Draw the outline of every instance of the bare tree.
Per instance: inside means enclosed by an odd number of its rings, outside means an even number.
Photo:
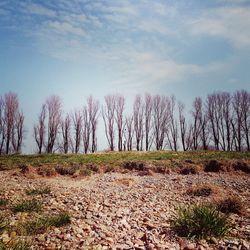
[[[72,115],[73,126],[74,134],[74,153],[78,154],[77,153],[79,152],[81,139],[82,123],[82,112],[79,110],[75,110]]]
[[[87,154],[89,150],[90,140],[91,129],[90,122],[89,114],[87,106],[84,106],[83,111],[83,125],[82,129],[83,129],[82,133],[83,145],[84,153]]]
[[[131,114],[130,116],[126,116],[125,123],[125,127],[124,131],[126,143],[125,142],[128,151],[132,151],[133,141],[134,130],[133,129],[133,117]]]
[[[124,120],[123,116],[125,103],[125,99],[124,96],[120,95],[116,95],[115,98],[115,120],[117,125],[118,137],[118,150],[121,151],[122,151],[123,147],[123,125],[124,127],[123,120]]]
[[[115,96],[113,95],[109,95],[105,96],[105,105],[103,105],[102,110],[102,114],[104,122],[105,127],[105,131],[106,137],[108,141],[109,147],[111,151],[114,151],[114,139],[115,133],[114,129],[115,115],[115,106],[116,108]]]
[[[61,119],[61,127],[63,142],[63,151],[66,155],[69,151],[69,149],[71,141],[70,133],[71,127],[71,119],[69,114],[68,113],[62,121]]]
[[[10,92],[10,93],[5,94],[5,96],[4,103],[5,101],[4,117],[6,129],[6,140],[5,153],[8,154],[10,153],[11,149],[11,141],[13,137],[13,131],[15,127],[15,122],[17,113],[19,108],[19,104],[18,97],[16,94]]]
[[[46,106],[45,103],[42,107],[41,111],[38,117],[38,124],[34,125],[34,135],[35,139],[38,149],[38,153],[41,154],[42,152],[43,147],[45,144],[45,139],[46,127],[45,123],[46,115]]]
[[[171,150],[177,151],[178,149],[178,128],[177,121],[174,115],[175,111],[175,107],[176,99],[174,96],[171,96],[169,103],[169,129],[167,135],[168,141],[169,147],[170,145]]]
[[[150,94],[146,94],[144,98],[145,106],[145,140],[145,148],[147,152],[150,148],[152,140],[153,139],[151,134],[152,122],[152,106],[153,102],[152,97]]]
[[[232,121],[231,123],[232,118],[231,109],[231,98],[230,94],[226,92],[221,92],[223,93],[217,93],[218,103],[218,108],[220,113],[219,120],[220,143],[222,150],[231,150],[231,146],[232,142],[231,137],[231,127]]]
[[[137,151],[142,150],[143,139],[143,135],[144,129],[143,131],[143,126],[144,118],[143,120],[144,114],[144,110],[145,108],[142,99],[140,95],[136,95],[134,102],[133,109],[134,128],[136,143],[136,147]]]
[[[170,118],[169,111],[169,102],[168,98],[164,96],[157,95],[153,97],[153,124],[155,144],[157,150],[162,150],[163,148],[165,138],[167,130],[169,123],[169,116]]]
[[[242,128],[243,120],[242,101],[242,96],[240,91],[238,91],[234,93],[232,101],[234,116],[231,123],[233,128],[233,137],[236,151],[242,151],[243,137],[243,133]]]
[[[197,150],[199,148],[201,140],[202,124],[202,101],[201,97],[196,97],[193,103],[193,109],[191,112],[193,120],[192,127],[192,148],[193,150]]]
[[[245,140],[246,144],[247,150],[250,151],[250,93],[244,90],[243,90],[241,91],[240,92],[241,96],[242,114],[242,127]]]
[[[188,124],[186,120],[186,118],[184,114],[184,109],[185,107],[183,103],[181,102],[179,102],[178,106],[179,116],[179,120],[180,134],[183,151],[186,151],[190,149],[191,147],[191,142],[192,144],[191,138],[192,132],[191,134],[192,129]]]
[[[3,98],[0,95],[0,155],[3,154],[4,148],[5,138],[6,134],[5,127],[6,129],[4,115],[4,110],[5,106]]]
[[[216,93],[212,93],[214,94],[208,95],[207,100],[207,113],[209,121],[215,148],[217,150],[219,150],[220,134],[219,127],[219,123],[221,114],[220,109],[220,105],[218,101],[218,94]]]
[[[91,133],[92,144],[91,145],[91,151],[92,153],[96,152],[97,148],[97,139],[96,135],[97,127],[99,112],[99,101],[94,99],[92,96],[90,96],[87,101],[87,105],[88,105],[87,111],[89,115],[90,130],[87,129],[85,132],[88,131]]]
[[[60,125],[61,117],[61,101],[59,97],[54,95],[51,95],[46,101],[46,107],[48,114],[48,131],[47,136],[48,136],[47,140],[46,149],[47,153],[53,153],[53,151],[55,143],[58,133]]]
[[[13,152],[17,153],[21,153],[21,148],[23,140],[24,126],[24,117],[23,113],[18,111],[16,114],[15,118],[14,127],[12,131],[12,142]]]

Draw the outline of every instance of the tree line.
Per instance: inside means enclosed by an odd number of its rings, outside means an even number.
[[[195,97],[190,111],[186,110],[184,103],[176,100],[175,96],[153,95],[148,94],[135,96],[131,113],[125,111],[125,96],[117,94],[105,96],[103,104],[91,96],[88,97],[83,107],[70,113],[63,113],[61,98],[55,95],[48,97],[42,106],[33,129],[33,135],[38,153],[53,153],[57,152],[64,153],[93,153],[97,151],[97,127],[100,120],[104,122],[104,129],[109,151],[129,151],[133,150],[142,151],[170,149],[174,151],[181,150],[185,151],[194,150],[250,151],[250,93],[245,90],[239,90],[231,94],[227,92],[215,92],[208,95],[204,101],[201,97]],[[0,97],[0,154],[21,153],[25,131],[24,126],[24,114],[20,111],[18,95],[10,92]]]

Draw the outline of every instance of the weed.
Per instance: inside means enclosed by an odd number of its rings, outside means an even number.
[[[242,214],[244,207],[242,202],[238,197],[234,196],[230,197],[228,197],[222,200],[217,203],[217,209],[223,213],[230,214],[228,213]]]
[[[173,221],[172,226],[173,229],[179,236],[197,239],[206,239],[212,237],[221,237],[225,235],[229,228],[229,225],[226,217],[222,215],[213,207],[209,205],[195,205],[193,206],[179,209],[176,219]]]
[[[42,206],[41,202],[38,201],[34,199],[25,201],[19,203],[14,206],[13,206],[12,210],[14,213],[21,212],[30,212],[34,211],[36,212],[40,211]]]
[[[26,190],[26,194],[29,195],[37,195],[50,194],[51,192],[51,191],[50,187],[38,187],[40,188],[30,189]]]
[[[8,201],[8,200],[4,198],[0,198],[0,207],[3,207],[7,205]]]

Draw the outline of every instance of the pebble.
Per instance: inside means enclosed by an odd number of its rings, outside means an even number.
[[[235,230],[237,234],[243,236],[242,240],[218,240],[214,238],[209,241],[200,241],[195,244],[187,240],[179,241],[170,229],[171,221],[176,213],[176,209],[181,205],[187,205],[202,199],[189,197],[185,193],[188,186],[199,181],[197,175],[180,176],[171,172],[171,177],[158,174],[151,176],[138,176],[129,174],[111,173],[92,176],[90,179],[73,179],[69,177],[59,177],[62,179],[33,179],[27,184],[27,179],[16,176],[19,180],[7,179],[8,175],[4,172],[0,172],[0,178],[7,187],[14,192],[9,194],[22,197],[29,185],[35,186],[43,182],[50,182],[53,194],[42,197],[44,213],[56,213],[60,211],[69,211],[72,219],[70,225],[58,228],[51,228],[44,234],[38,235],[34,241],[35,249],[92,249],[122,249],[153,250],[157,249],[188,250],[228,249],[233,249],[249,250],[249,240],[243,235],[250,235],[250,219],[243,216],[233,216],[234,224],[241,224]],[[250,188],[250,182],[247,178],[243,179],[244,175],[240,175],[235,178],[221,174],[220,176],[204,174],[205,181],[225,186],[225,190],[239,184],[246,191],[240,195],[249,194]],[[28,212],[15,215],[11,215],[16,222],[27,221],[32,217]],[[129,186],[122,184],[120,180],[133,179],[133,185]],[[3,233],[1,238],[7,241],[13,236]],[[18,189],[13,188],[18,183]],[[226,182],[221,182],[223,177]],[[198,177],[201,179],[203,174]]]

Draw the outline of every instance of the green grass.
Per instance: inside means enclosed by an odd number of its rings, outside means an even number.
[[[51,226],[60,227],[68,224],[71,222],[70,215],[68,213],[62,212],[64,213],[60,213],[60,214],[48,217],[48,224]]]
[[[173,221],[172,226],[173,230],[180,236],[195,239],[205,239],[213,237],[222,237],[226,234],[229,229],[229,224],[226,216],[220,214],[220,212],[213,207],[209,205],[193,205],[195,206],[186,207],[179,209],[176,219]]]
[[[214,160],[242,159],[250,159],[250,152],[233,152],[211,151],[183,152],[162,151],[140,152],[132,151],[134,152],[112,152],[104,153],[86,154],[88,155],[80,154],[76,155],[74,154],[70,154],[66,155],[62,154],[53,154],[31,155],[20,155],[0,156],[0,168],[5,168],[7,169],[20,166],[20,165],[25,164],[36,166],[51,164],[71,165],[78,164],[83,165],[91,163],[93,164],[102,165],[108,164],[113,166],[120,165],[126,161],[155,161],[155,162],[168,160],[172,159],[177,160],[193,160],[197,161]]]
[[[12,207],[12,211],[15,213],[20,212],[39,212],[41,210],[42,206],[41,202],[34,199],[31,200],[23,201],[17,204]]]
[[[18,226],[17,230],[20,234],[29,235],[33,235],[45,233],[47,229],[48,228],[52,226],[57,227],[61,227],[70,223],[71,221],[70,216],[68,213],[62,212],[56,215],[45,215],[37,217],[30,221],[28,221]]]
[[[39,188],[30,189],[26,190],[26,194],[29,195],[37,195],[50,194],[51,192],[51,191],[50,187],[37,187]]]

